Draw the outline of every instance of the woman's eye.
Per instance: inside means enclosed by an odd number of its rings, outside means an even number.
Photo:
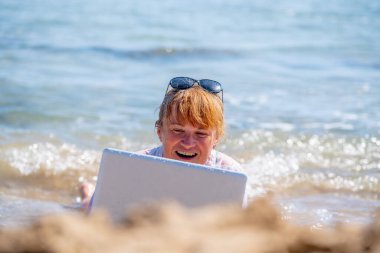
[[[173,129],[171,130],[175,133],[183,133],[183,130],[181,129]]]
[[[198,131],[197,136],[198,136],[202,138],[204,138],[208,136],[208,134],[207,133],[199,132]]]

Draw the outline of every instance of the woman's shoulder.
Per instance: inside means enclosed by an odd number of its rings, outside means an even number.
[[[219,151],[214,150],[213,154],[215,163],[213,166],[220,167],[220,168],[232,171],[240,172],[245,173],[243,169],[239,163],[236,160],[229,156]]]
[[[157,156],[162,157],[163,153],[162,148],[162,146],[158,146],[158,147],[146,149],[135,152],[135,153],[140,154],[155,156]]]

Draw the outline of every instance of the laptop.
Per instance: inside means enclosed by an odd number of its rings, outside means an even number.
[[[174,201],[186,207],[197,207],[228,202],[243,205],[245,200],[245,193],[247,178],[246,174],[206,166],[183,162],[175,160],[140,154],[114,149],[107,148],[103,152],[101,160],[99,172],[91,210],[98,209],[106,209],[114,222],[124,217],[132,209],[138,206],[146,204],[156,204],[165,201]]]

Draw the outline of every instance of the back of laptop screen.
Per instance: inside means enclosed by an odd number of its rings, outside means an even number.
[[[184,206],[189,207],[196,207],[219,203],[230,202],[242,205],[244,199],[245,187],[247,178],[244,174],[217,169],[199,165],[132,153],[111,149],[105,149],[103,153],[98,179],[93,202],[93,209],[99,208],[106,209],[114,220],[121,218],[129,210],[142,204],[159,203],[165,201],[175,201]]]

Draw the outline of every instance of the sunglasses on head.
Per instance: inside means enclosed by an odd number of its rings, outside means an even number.
[[[216,81],[208,79],[204,79],[198,80],[192,78],[186,77],[176,77],[172,79],[171,79],[168,86],[165,94],[167,94],[168,90],[169,90],[169,86],[174,89],[179,90],[183,90],[188,89],[192,87],[196,84],[203,88],[205,90],[209,92],[214,94],[218,94],[221,93],[221,98],[223,103],[223,90],[220,83]]]

